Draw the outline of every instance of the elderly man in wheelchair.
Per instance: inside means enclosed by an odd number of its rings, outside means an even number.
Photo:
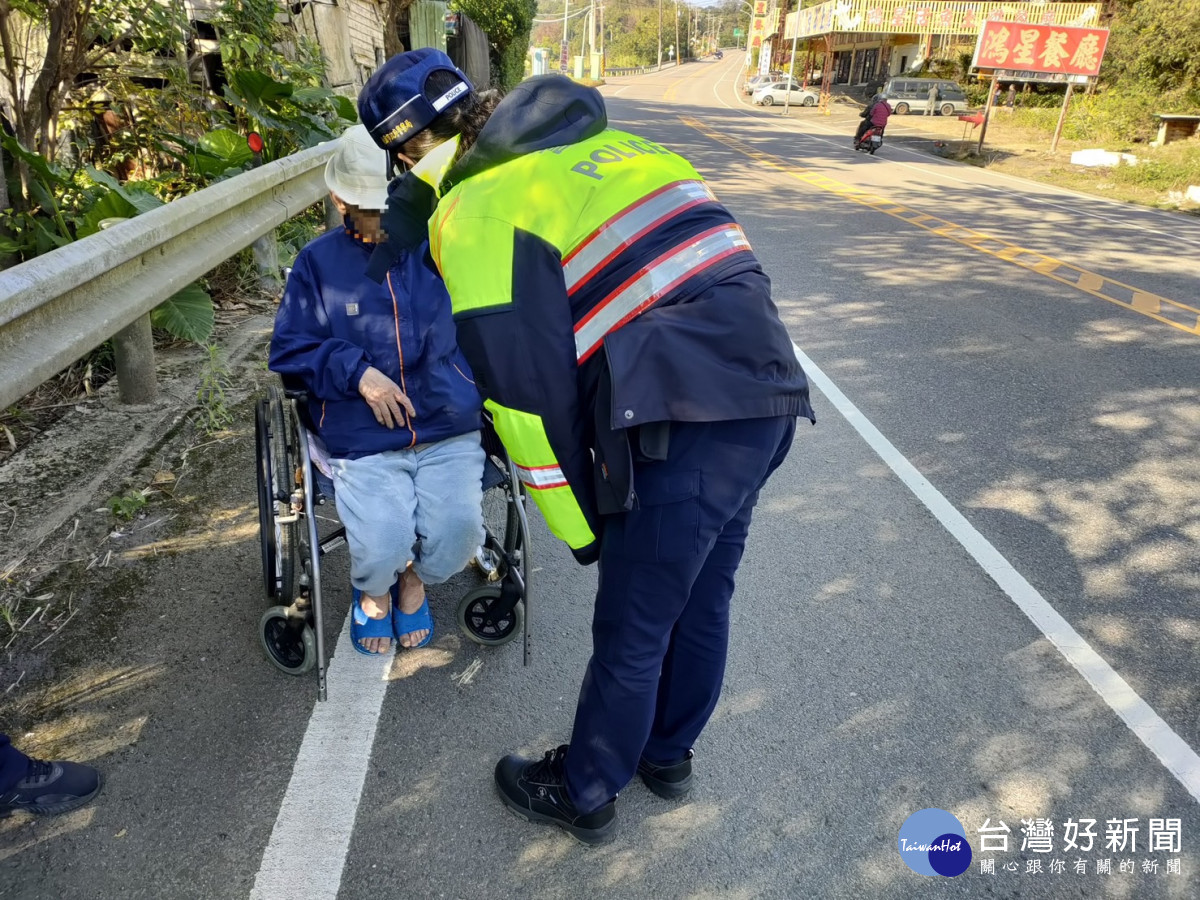
[[[394,640],[403,649],[422,647],[432,639],[434,626],[424,586],[443,582],[464,568],[484,541],[482,502],[485,453],[481,445],[481,399],[456,341],[448,295],[439,277],[426,264],[423,250],[402,255],[392,266],[382,286],[366,277],[367,263],[379,234],[379,211],[386,207],[389,164],[385,152],[376,147],[361,125],[347,130],[326,168],[326,182],[345,227],[329,231],[303,247],[288,278],[270,345],[269,366],[295,394],[303,392],[306,424],[315,434],[316,457],[325,456],[349,550],[352,588],[351,637],[354,648],[364,654],[386,653]]]

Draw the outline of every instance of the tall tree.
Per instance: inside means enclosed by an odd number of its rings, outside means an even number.
[[[158,34],[176,25],[174,6],[154,0],[0,0],[0,60],[14,129],[21,143],[51,159],[55,151],[55,125],[66,98],[81,76],[91,72],[114,52],[130,48],[148,33]]]
[[[1137,0],[1130,3],[1123,3],[1114,10],[1109,49],[1105,60],[1106,80],[1127,83],[1139,83],[1158,92],[1180,95],[1200,103],[1200,12],[1200,0]]]
[[[465,13],[481,28],[486,32],[500,59],[502,87],[510,88],[523,77],[525,56],[528,46],[533,20],[537,10],[536,0],[455,0],[452,7]]]

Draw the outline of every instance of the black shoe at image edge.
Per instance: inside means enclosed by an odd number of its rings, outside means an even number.
[[[689,750],[683,759],[673,763],[660,765],[652,763],[644,758],[639,760],[637,771],[645,784],[653,793],[665,799],[678,799],[690,791],[693,781],[692,765],[693,751]]]
[[[64,761],[46,761],[31,759],[29,773],[10,790],[0,795],[0,819],[14,811],[23,810],[42,815],[60,814],[83,806],[99,793],[103,780],[99,772],[90,766]]]
[[[495,768],[495,779],[498,793],[503,803],[512,811],[533,823],[557,825],[582,842],[593,845],[607,842],[613,837],[615,829],[615,799],[587,814],[580,814],[567,794],[563,767],[568,745],[562,745],[545,753],[540,761],[511,754],[500,760]]]

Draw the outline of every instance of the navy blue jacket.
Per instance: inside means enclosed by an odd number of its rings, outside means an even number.
[[[666,188],[638,196],[629,185],[658,187],[669,179],[699,179],[692,166],[667,149],[631,135],[613,134],[614,145],[600,147],[608,121],[600,92],[555,74],[527,79],[505,96],[468,150],[441,178],[441,197],[432,228],[434,253],[455,296],[458,338],[489,402],[540,418],[550,448],[594,535],[600,533],[598,517],[625,511],[649,498],[634,482],[633,459],[667,422],[711,422],[798,415],[814,420],[807,379],[772,297],[770,283],[749,246],[691,274],[645,286],[660,292],[606,332],[600,349],[580,358],[581,324],[609,298],[628,289],[633,294],[645,272],[699,235],[736,225],[732,216],[716,199],[682,206],[680,213],[625,226],[629,233],[573,291],[567,284],[566,263],[579,246],[564,241],[605,232],[614,219],[598,220],[596,209],[621,209],[616,219]],[[493,250],[512,276],[486,258],[450,259],[449,241],[483,257],[494,249],[487,239],[506,232],[509,245]],[[596,550],[575,548],[576,559],[590,560]],[[699,263],[705,256],[690,249],[685,259]],[[597,202],[607,192],[623,202]],[[578,190],[568,191],[570,178],[578,178]],[[666,158],[677,175],[666,175]],[[531,195],[530,183],[546,189]]]
[[[426,263],[426,247],[402,254],[391,266],[382,285],[365,276],[373,246],[351,236],[345,229],[333,230],[313,240],[298,254],[276,317],[269,358],[269,369],[304,387],[310,395],[309,417],[333,458],[355,458],[449,438],[481,428],[481,400],[468,365],[457,344],[449,297],[440,278]],[[357,386],[369,365],[391,378],[408,396],[417,412],[414,418],[391,430],[379,424]]]

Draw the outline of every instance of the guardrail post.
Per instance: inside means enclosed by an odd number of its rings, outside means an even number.
[[[273,230],[252,241],[252,253],[259,276],[259,285],[262,290],[273,295],[280,291],[278,246],[275,231]]]
[[[156,371],[150,315],[144,314],[112,337],[120,400],[127,404],[145,404],[155,401],[157,394]]]

